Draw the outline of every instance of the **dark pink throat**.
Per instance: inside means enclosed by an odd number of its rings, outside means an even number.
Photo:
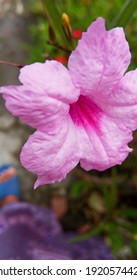
[[[86,128],[91,127],[97,128],[99,124],[100,116],[101,118],[102,113],[101,109],[94,103],[92,101],[89,97],[81,95],[80,96],[77,102],[70,105],[70,115],[74,123],[78,126],[82,126]]]

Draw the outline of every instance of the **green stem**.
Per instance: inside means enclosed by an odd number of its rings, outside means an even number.
[[[47,20],[48,18],[49,23],[54,31],[55,34],[59,40],[61,45],[69,51],[71,51],[73,48],[72,42],[68,40],[66,36],[65,35],[62,25],[62,17],[57,8],[55,4],[55,1],[47,0],[42,0],[43,7],[45,12],[46,12]]]
[[[84,240],[88,238],[93,236],[98,235],[103,231],[105,223],[103,222],[101,223],[99,224],[101,225],[99,225],[94,229],[84,234],[77,236],[74,237],[67,240],[67,243],[80,242],[78,241]]]
[[[119,26],[125,27],[127,23],[130,19],[134,13],[137,8],[137,0],[127,0],[124,6],[123,7],[123,8],[116,17],[109,25],[109,29],[114,27]]]

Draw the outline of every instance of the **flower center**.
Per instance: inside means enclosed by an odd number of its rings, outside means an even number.
[[[97,128],[99,124],[100,116],[101,118],[102,113],[101,109],[94,103],[92,101],[89,97],[81,95],[80,96],[77,102],[70,105],[70,110],[69,112],[71,117],[73,121],[77,126],[89,127],[93,126],[91,127]]]

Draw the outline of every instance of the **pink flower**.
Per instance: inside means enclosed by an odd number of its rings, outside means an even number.
[[[6,103],[7,109],[21,120],[37,130],[29,139],[22,149],[21,156],[21,164],[29,170],[37,174],[38,178],[35,184],[35,188],[42,184],[52,183],[63,180],[70,171],[80,162],[81,167],[87,171],[93,169],[101,171],[120,163],[125,159],[131,150],[127,145],[132,139],[132,131],[137,128],[137,70],[131,71],[124,75],[125,72],[130,62],[131,57],[128,44],[125,38],[124,32],[122,28],[115,28],[109,31],[105,31],[104,19],[98,18],[88,29],[83,35],[76,48],[70,56],[68,63],[68,70],[60,63],[56,61],[47,61],[44,63],[35,63],[22,68],[19,78],[22,84],[19,86],[7,86],[0,88]]]

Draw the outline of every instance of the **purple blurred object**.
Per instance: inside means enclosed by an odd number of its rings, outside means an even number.
[[[89,238],[80,242],[70,243],[67,242],[69,237],[76,236],[72,234],[70,235],[64,233],[54,214],[50,209],[46,208],[39,207],[34,205],[22,202],[17,202],[19,203],[14,203],[5,205],[0,211],[0,260],[17,259],[23,259],[21,260],[30,259],[47,260],[88,259],[113,259],[113,257],[106,246],[101,240],[100,238]]]

